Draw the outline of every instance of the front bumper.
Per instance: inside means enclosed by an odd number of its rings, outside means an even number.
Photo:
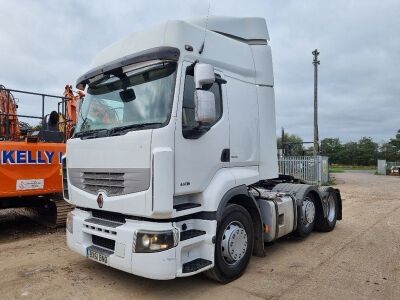
[[[109,225],[113,223],[100,223],[95,224],[87,221],[91,217],[91,213],[83,210],[76,209],[72,212],[73,216],[73,231],[72,235],[67,229],[67,243],[70,249],[84,256],[87,256],[87,248],[94,245],[93,243],[92,236],[96,236],[115,241],[115,248],[109,256],[107,265],[117,269],[147,278],[163,280],[172,279],[179,276],[181,261],[177,257],[177,247],[164,251],[152,253],[132,253],[132,246],[135,232],[139,230],[152,230],[156,231],[169,230],[175,228],[173,222],[163,223],[130,220],[126,220],[125,224],[115,227]]]

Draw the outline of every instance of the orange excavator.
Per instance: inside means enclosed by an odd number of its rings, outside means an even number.
[[[63,96],[59,96],[35,93],[24,91],[7,89],[0,85],[0,208],[10,208],[27,207],[36,211],[40,221],[53,227],[65,224],[66,216],[71,207],[62,198],[62,157],[65,152],[65,141],[71,137],[77,118],[78,107],[84,96],[84,91],[74,93],[71,86],[67,85]],[[39,98],[42,106],[42,116],[27,115],[18,113],[18,101],[14,96],[15,94],[22,95],[32,101],[34,97]],[[24,118],[36,119],[40,120],[40,125],[35,128],[30,127],[28,123],[19,120]],[[50,114],[45,114],[45,102],[52,101],[53,107],[57,103],[58,111],[53,110]]]

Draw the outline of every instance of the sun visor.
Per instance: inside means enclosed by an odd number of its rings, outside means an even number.
[[[105,74],[110,73],[115,70],[122,67],[133,64],[154,60],[167,60],[178,61],[180,53],[179,49],[172,47],[165,47],[159,47],[153,48],[126,56],[120,58],[94,68],[90,70],[86,73],[78,78],[76,85],[77,88],[83,90],[86,84],[88,84],[90,79],[97,76],[101,74]]]

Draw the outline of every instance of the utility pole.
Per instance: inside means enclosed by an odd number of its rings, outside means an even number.
[[[282,152],[282,156],[285,156],[285,136],[284,129],[282,126],[281,136]]]
[[[313,153],[316,157],[319,153],[319,144],[318,123],[318,64],[319,66],[320,62],[318,59],[318,55],[320,54],[316,48],[312,53],[314,56],[313,60],[314,70],[314,146]]]

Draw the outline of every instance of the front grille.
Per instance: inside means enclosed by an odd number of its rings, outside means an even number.
[[[74,186],[91,194],[96,195],[100,192],[104,192],[108,197],[124,195],[144,191],[148,189],[150,185],[150,168],[126,168],[108,169],[86,168],[85,169],[79,168],[68,168],[69,182]]]
[[[115,241],[110,239],[94,235],[92,235],[92,242],[93,244],[110,250],[114,251],[115,247]]]
[[[108,220],[109,221],[121,223],[127,223],[123,214],[105,211],[96,210],[92,210],[92,217],[100,219]]]
[[[66,159],[65,156],[62,160],[62,176],[63,194],[64,198],[68,200],[69,199],[68,186],[67,170],[67,166]]]
[[[88,193],[96,194],[100,191],[104,191],[109,196],[121,195],[124,191],[124,173],[99,172],[83,172],[82,181],[83,187]]]

